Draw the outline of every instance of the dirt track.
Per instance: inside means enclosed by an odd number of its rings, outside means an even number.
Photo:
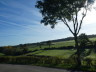
[[[0,72],[82,72],[80,71],[74,71],[61,69],[52,68],[42,67],[37,66],[25,65],[19,65],[5,64],[0,64]]]

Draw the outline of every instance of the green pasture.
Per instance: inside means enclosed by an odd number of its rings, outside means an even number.
[[[92,41],[96,41],[96,38],[88,38]]]
[[[68,58],[72,56],[70,55],[72,55],[77,51],[73,49],[60,50],[58,49],[57,50],[53,48],[61,48],[59,47],[69,46],[74,46],[75,44],[74,40],[71,40],[69,41],[55,42],[51,45],[51,49],[52,48],[54,49],[52,50],[44,50],[42,49],[49,48],[48,44],[47,46],[46,44],[41,46],[41,49],[40,47],[36,45],[28,46],[28,51],[29,49],[30,53],[24,54],[25,55],[39,55],[50,56],[54,56],[64,58]],[[92,50],[88,56],[85,57],[96,58],[96,53]],[[96,41],[96,38],[90,38],[91,41]],[[85,50],[85,53],[89,52],[87,51],[89,50]],[[32,52],[30,51],[34,51]],[[36,50],[36,51],[35,52],[35,50]]]
[[[23,55],[38,55],[49,56],[53,56],[63,58],[69,58],[73,55],[75,54],[76,50],[72,49],[68,49],[70,50],[40,50],[33,52],[31,52]],[[93,49],[90,53],[89,52],[91,50],[87,49],[83,52],[85,53],[82,53],[82,55],[85,54],[84,56],[82,57],[87,58],[89,58],[96,59],[96,53],[94,51],[93,53]],[[90,54],[86,55],[88,53]]]
[[[53,42],[53,45],[52,43],[51,48],[55,48],[53,47],[57,48],[67,46],[74,46],[75,44],[74,40],[70,40],[72,41],[67,41],[57,42]],[[49,48],[49,46],[45,44],[46,45],[41,45],[41,49],[40,47],[36,45],[30,46],[28,46],[29,51],[37,50],[47,48]]]
[[[4,54],[2,53],[0,53],[0,56],[4,56]]]
[[[25,54],[28,55],[40,55],[49,56],[53,56],[65,58],[69,58],[70,56],[76,52],[76,50],[71,50],[73,49],[69,50],[41,50],[34,52]]]
[[[53,42],[53,45],[52,43],[51,48],[53,47],[57,48],[67,46],[74,46],[75,44],[74,40],[69,40],[71,41],[65,41],[57,42]],[[28,46],[29,51],[32,51],[38,49],[36,50],[42,49],[50,47],[49,46],[45,44],[46,45],[41,45],[41,49],[39,46],[35,45]],[[96,41],[96,38],[90,38],[91,41]]]

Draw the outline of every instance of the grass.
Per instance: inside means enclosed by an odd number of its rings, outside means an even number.
[[[69,50],[39,50],[35,52],[31,52],[23,55],[38,55],[49,56],[53,56],[63,58],[68,58],[72,56],[76,51],[77,50],[71,49]],[[96,59],[96,52],[95,54],[92,50],[90,54],[86,56],[86,55],[82,57],[86,58],[89,58]],[[84,53],[87,53],[91,50],[88,49],[86,49]]]
[[[74,46],[75,44],[74,40],[69,40],[71,41],[65,41],[57,42],[52,42],[55,44],[50,46],[52,47],[56,47],[55,48],[67,46]],[[28,46],[29,51],[40,50],[40,47],[36,45],[31,45],[33,46]],[[41,48],[42,49],[50,47],[47,45],[42,45]],[[96,38],[90,38],[91,41],[96,41]]]
[[[93,51],[91,51],[90,55],[87,56],[87,58],[89,58],[96,59],[96,53]]]
[[[96,41],[96,38],[88,38],[92,41]]]
[[[51,47],[60,48],[58,47],[70,46],[74,46],[75,44],[76,43],[72,40],[70,41],[66,41],[58,42],[54,42],[54,45],[51,45]],[[28,46],[29,51],[39,50],[42,49],[50,47],[47,45],[42,45],[41,48],[39,46],[35,45],[31,46]]]
[[[75,50],[40,50],[38,51],[26,54],[27,55],[34,55],[32,54],[36,55],[40,55],[49,56],[54,56],[64,58],[68,58],[77,51]]]
[[[55,50],[57,49],[49,50],[40,50],[42,49],[50,47],[47,45],[42,45],[42,48],[38,47],[40,46],[34,45],[32,46],[30,46],[28,47],[29,51],[33,51],[35,52],[31,52],[24,55],[39,55],[50,56],[54,56],[64,58],[68,58],[73,54],[77,51],[75,50],[71,50],[73,49],[69,50],[70,49],[66,50]],[[53,47],[57,48],[67,46],[74,46],[75,44],[74,40],[72,40],[68,41],[56,42],[54,42],[54,45],[51,45],[51,49],[52,47],[55,48]],[[92,50],[91,53],[87,56],[85,57],[94,58],[96,59],[96,52],[95,54]],[[96,38],[90,38],[91,41],[95,41],[96,39]],[[88,51],[88,49],[86,49],[85,53],[89,52]],[[38,50],[36,51],[33,50]]]
[[[6,54],[0,53],[0,56],[4,56]]]

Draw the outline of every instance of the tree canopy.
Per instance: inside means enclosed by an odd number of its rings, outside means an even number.
[[[81,33],[83,34],[80,34],[78,39],[80,44],[80,45],[85,46],[86,46],[88,42],[91,42],[85,33]]]
[[[76,33],[77,34],[78,34],[81,28],[81,25],[83,20],[86,15],[88,9],[92,4],[94,1],[95,0],[38,0],[36,6],[38,9],[39,7],[41,14],[42,12],[43,20],[42,18],[41,23],[44,23],[46,25],[50,24],[53,29],[56,23],[57,24],[59,20],[63,22],[64,22],[64,24],[68,27],[72,34]],[[82,18],[81,19],[79,23],[78,21],[78,12],[83,8]],[[72,30],[69,25],[68,22],[70,21],[74,22],[73,23],[74,30],[72,32]]]

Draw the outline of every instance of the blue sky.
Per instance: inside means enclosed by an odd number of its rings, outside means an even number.
[[[14,45],[28,43],[38,42],[42,41],[58,39],[63,38],[65,38],[73,35],[69,32],[69,31],[67,27],[62,23],[61,22],[56,25],[55,29],[51,29],[50,26],[45,26],[42,24],[40,24],[40,20],[42,19],[42,15],[39,13],[38,9],[35,8],[35,6],[36,0],[0,0],[0,46],[9,45]],[[80,32],[81,33],[92,34],[96,34],[96,10],[91,9],[93,10],[89,11],[85,19],[84,20],[83,24],[82,29]],[[94,7],[96,5],[95,3]]]

